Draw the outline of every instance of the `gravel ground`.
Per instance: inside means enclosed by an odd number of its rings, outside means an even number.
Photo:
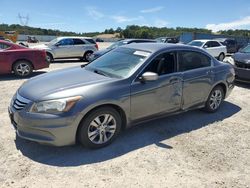
[[[0,76],[0,174],[0,187],[37,187],[152,187],[233,187],[250,187],[250,181],[250,85],[238,84],[217,113],[213,114],[208,114],[198,110],[185,113],[142,124],[123,132],[114,143],[105,148],[97,150],[88,150],[79,145],[64,147],[51,147],[24,140],[17,137],[8,117],[7,108],[12,96],[25,79],[17,79],[11,75]],[[36,72],[33,76],[54,70],[82,64],[78,62],[60,61],[51,65],[49,69]]]

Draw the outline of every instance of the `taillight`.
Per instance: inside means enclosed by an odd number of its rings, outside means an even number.
[[[95,44],[96,49],[98,50],[99,49],[98,44]]]

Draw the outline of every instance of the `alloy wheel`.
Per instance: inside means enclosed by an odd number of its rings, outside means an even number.
[[[95,144],[103,144],[109,141],[114,135],[116,131],[117,126],[115,118],[110,114],[102,114],[93,119],[90,124],[88,128],[88,137],[91,142]]]
[[[25,63],[20,63],[16,68],[16,72],[21,76],[26,76],[30,73],[31,69],[29,65]]]
[[[216,110],[220,105],[222,100],[222,94],[221,90],[217,89],[215,90],[214,90],[210,97],[209,103],[210,107],[212,110]]]

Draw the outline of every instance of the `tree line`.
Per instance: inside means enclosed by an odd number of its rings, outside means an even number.
[[[57,30],[51,29],[46,29],[27,26],[22,26],[18,24],[14,24],[10,25],[6,24],[0,24],[0,31],[16,31],[20,34],[33,35],[41,35],[64,36],[87,36],[92,37],[96,36],[100,34],[113,34],[118,33],[119,38],[154,38],[166,36],[171,37],[176,37],[180,35],[184,32],[190,32],[201,33],[212,34],[212,31],[207,29],[197,28],[189,28],[181,27],[171,28],[163,27],[163,28],[143,26],[134,25],[130,25],[123,29],[119,27],[117,29],[109,28],[111,29],[106,29],[102,32],[96,32],[80,33],[64,31]],[[218,34],[221,34],[231,36],[239,36],[250,37],[250,30],[227,30],[223,31],[219,31]]]

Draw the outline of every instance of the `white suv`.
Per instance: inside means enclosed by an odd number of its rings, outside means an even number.
[[[223,61],[223,59],[224,59],[227,52],[227,50],[226,46],[223,45],[219,42],[215,40],[194,40],[187,44],[194,46],[205,49],[205,50],[213,56],[217,58],[218,60]]]
[[[47,53],[47,61],[51,62],[55,59],[78,58],[84,60],[89,61],[90,55],[94,52],[98,50],[98,46],[95,41],[91,38],[87,37],[59,37],[46,44],[45,44],[34,46],[31,48],[45,49]]]

